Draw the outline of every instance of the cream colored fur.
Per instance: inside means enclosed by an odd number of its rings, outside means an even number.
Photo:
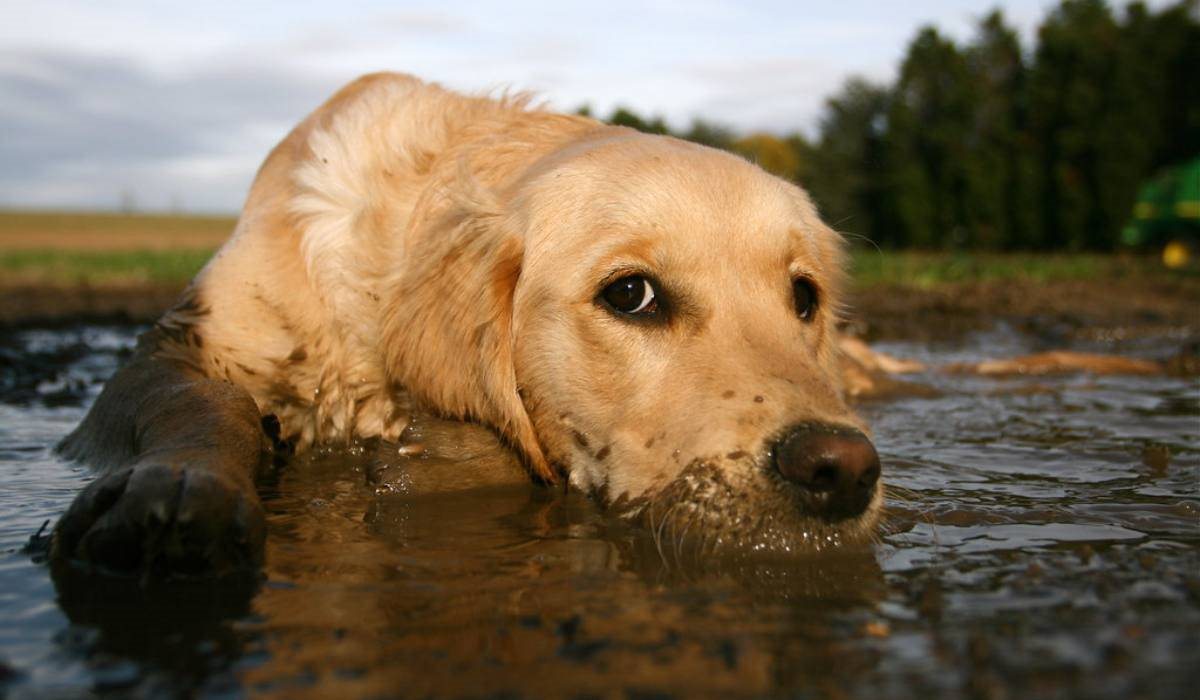
[[[249,390],[263,413],[274,413],[300,446],[370,437],[397,438],[406,425],[409,395],[442,415],[479,421],[503,434],[542,479],[568,472],[572,483],[613,500],[650,495],[697,462],[720,465],[736,484],[762,463],[768,442],[787,427],[806,420],[860,426],[843,399],[835,325],[840,285],[840,238],[822,223],[805,193],[734,156],[696,145],[531,108],[524,98],[465,97],[403,75],[378,74],[351,83],[301,124],[271,154],[256,178],[234,236],[194,282],[193,302],[165,321],[195,327],[201,347],[170,347],[162,351],[187,356],[210,376],[226,377]],[[653,274],[667,289],[673,309],[667,323],[651,328],[618,318],[595,302],[604,281],[623,270]],[[814,320],[805,323],[795,315],[791,283],[798,274],[812,280],[821,299]],[[880,498],[852,528],[865,533],[877,512]]]

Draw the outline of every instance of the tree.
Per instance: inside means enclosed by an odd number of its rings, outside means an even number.
[[[669,134],[670,131],[662,117],[657,116],[649,120],[643,119],[631,110],[624,107],[617,107],[607,121],[613,125],[629,127],[645,133],[662,134]]]
[[[792,181],[796,180],[800,166],[799,155],[790,143],[780,138],[763,132],[757,132],[733,141],[732,150],[771,173]]]
[[[1129,120],[1128,108],[1135,99],[1127,73],[1117,70],[1121,32],[1107,5],[1101,0],[1064,0],[1039,29],[1039,43],[1031,76],[1031,114],[1038,147],[1042,230],[1041,243],[1048,247],[1066,247],[1073,250],[1110,248],[1116,239],[1116,232],[1128,213],[1129,200],[1104,202],[1105,197],[1113,194],[1114,178],[1122,168],[1140,178],[1144,173],[1144,162],[1120,164],[1136,150],[1136,141],[1144,139],[1149,124]],[[1114,128],[1134,129],[1140,133],[1112,134]]]
[[[895,198],[901,240],[917,247],[929,248],[972,243],[967,226],[969,174],[967,165],[974,143],[972,128],[976,91],[964,56],[951,41],[943,37],[931,26],[920,31],[909,47],[891,103],[888,120],[887,149],[891,158],[888,184]]]
[[[680,135],[683,139],[704,145],[725,150],[730,150],[735,137],[731,129],[700,119],[694,119],[688,131]]]
[[[969,78],[976,88],[969,142],[967,222],[960,222],[972,230],[971,241],[979,248],[1030,248],[1037,242],[1037,223],[1027,202],[1032,200],[1034,167],[1032,145],[1028,124],[1028,96],[1027,73],[1018,36],[1014,30],[1005,25],[1002,13],[997,10],[986,16],[980,23],[975,41],[966,51]]]
[[[1190,0],[1167,8],[1153,15],[1142,2],[1129,4],[1121,30],[1121,49],[1119,57],[1125,77],[1136,91],[1140,118],[1145,123],[1139,128],[1151,142],[1147,168],[1152,171],[1188,160],[1200,153],[1200,81],[1195,77],[1200,63],[1200,24],[1197,20],[1200,3]]]
[[[931,27],[921,28],[906,51],[895,86],[885,86],[851,78],[824,106],[817,139],[757,133],[739,137],[727,128],[697,119],[680,138],[736,152],[779,175],[799,181],[809,190],[826,220],[834,226],[892,247],[1108,250],[1116,245],[1142,181],[1158,170],[1200,156],[1200,81],[1194,76],[1200,63],[1200,0],[1185,0],[1155,12],[1135,1],[1117,18],[1104,0],[1061,0],[1040,25],[1035,51],[1027,53],[999,10],[982,17],[972,42],[960,47]],[[622,107],[608,121],[652,133],[671,133],[660,117],[647,120]]]
[[[819,125],[820,138],[812,150],[800,182],[809,190],[826,220],[835,227],[868,238],[881,245],[904,243],[896,235],[883,173],[889,168],[884,147],[890,98],[890,91],[860,78],[850,78],[838,93],[827,101]]]

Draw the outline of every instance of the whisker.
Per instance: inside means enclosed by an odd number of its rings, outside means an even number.
[[[669,519],[670,514],[677,505],[671,505],[662,515],[662,519],[656,528],[651,521],[651,526],[654,533],[653,537],[655,545],[663,564],[668,567],[670,566],[669,562],[665,556],[662,545],[662,539],[663,529]]]
[[[661,546],[658,536],[658,529],[655,525],[655,517],[656,509],[652,506],[647,509],[647,519],[652,539],[661,559],[663,556]]]
[[[843,238],[859,240],[868,244],[875,249],[875,252],[882,255],[882,250],[878,244],[868,237],[864,235],[839,230],[838,232]],[[836,231],[836,224],[834,227]]]
[[[676,561],[682,563],[682,549],[686,535],[692,524],[695,520],[695,514],[691,513],[685,522],[682,532],[680,532],[678,537],[675,541],[675,553]]]

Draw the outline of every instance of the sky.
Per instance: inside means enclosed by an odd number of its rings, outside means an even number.
[[[554,108],[571,111],[586,103],[600,116],[623,104],[644,115],[661,115],[677,128],[699,116],[741,131],[815,132],[824,102],[853,74],[890,82],[908,43],[922,25],[931,24],[958,40],[969,40],[977,21],[997,5],[1028,42],[1054,0],[859,0],[809,1],[615,0],[386,2],[345,0],[336,3],[229,1],[181,2],[118,0],[0,0],[0,207],[112,209],[128,205],[146,211],[237,212],[259,162],[287,131],[340,85],[367,71],[399,70],[464,91],[534,90]]]

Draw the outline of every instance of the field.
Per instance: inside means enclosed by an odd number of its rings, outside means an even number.
[[[851,252],[852,308],[857,316],[873,319],[871,328],[889,336],[891,326],[907,332],[912,324],[933,328],[949,323],[955,327],[1003,314],[1067,313],[1106,317],[1111,321],[1157,315],[1169,323],[1189,320],[1191,305],[1200,300],[1200,277],[1194,268],[1169,272],[1152,256],[1081,254],[1024,254],[885,252],[861,246]],[[234,229],[234,217],[64,212],[0,211],[0,323],[116,316],[143,321],[153,318],[164,309]]]
[[[196,273],[212,253],[229,235],[236,220],[230,217],[215,217],[53,212],[11,212],[0,212],[0,271],[4,271],[4,287],[16,285],[125,285],[138,282],[155,282],[167,284],[183,284]]]
[[[0,268],[4,273],[4,285],[23,284],[85,284],[93,286],[150,282],[185,284],[232,231],[236,220],[232,217],[93,213],[0,211]],[[857,286],[904,285],[927,287],[956,282],[1013,279],[1040,281],[1090,279],[1098,276],[1123,277],[1161,274],[1161,267],[1154,258],[1127,257],[1093,254],[992,254],[893,252],[859,249],[852,253],[852,273]]]

